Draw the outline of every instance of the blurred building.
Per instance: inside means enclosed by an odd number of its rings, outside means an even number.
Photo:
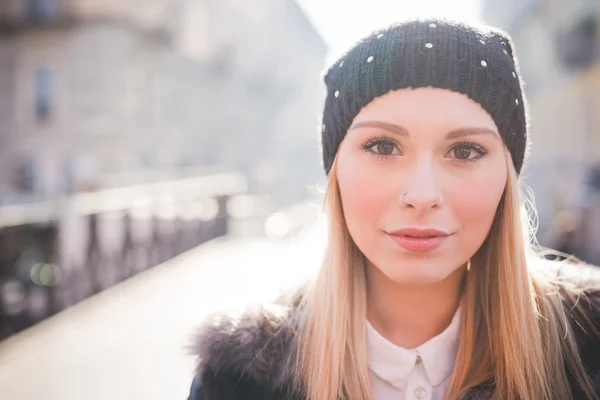
[[[244,109],[234,106],[221,122],[230,136],[222,147],[214,150],[219,152],[219,159],[244,170],[248,173],[251,188],[272,194],[281,202],[290,203],[309,194],[305,186],[315,186],[317,179],[323,175],[318,145],[320,112],[325,96],[325,89],[321,77],[328,48],[295,0],[257,0],[252,2],[237,0],[192,0],[187,3],[186,13],[188,24],[184,24],[182,48],[193,58],[206,63],[215,63],[236,80],[230,81],[223,102],[239,101]]]
[[[508,32],[513,39],[530,106],[532,151],[524,173],[524,180],[534,191],[539,212],[540,233],[544,233],[551,223],[552,217],[560,211],[576,204],[581,200],[583,182],[590,167],[600,160],[600,66],[600,3],[596,0],[485,0],[483,9],[486,22],[500,27]]]
[[[322,98],[320,74],[326,54],[325,46],[294,0],[259,0],[251,2],[232,0],[3,0],[0,6],[0,204],[27,201],[118,184],[135,183],[143,174],[192,167],[217,165],[227,169],[242,169],[257,189],[290,188],[312,183],[320,173],[317,146],[317,108]]]

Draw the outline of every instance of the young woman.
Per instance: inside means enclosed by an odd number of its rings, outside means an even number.
[[[330,68],[325,77],[328,92],[323,115],[322,138],[323,159],[328,178],[326,209],[329,221],[328,245],[320,273],[296,294],[237,319],[222,317],[207,322],[197,342],[199,365],[189,398],[207,400],[278,399],[305,400],[470,399],[573,400],[598,398],[600,379],[600,294],[597,274],[591,267],[544,262],[529,250],[528,231],[521,218],[524,209],[519,189],[519,178],[527,150],[527,111],[514,53],[508,36],[493,29],[472,27],[443,20],[419,20],[394,25],[361,40]]]

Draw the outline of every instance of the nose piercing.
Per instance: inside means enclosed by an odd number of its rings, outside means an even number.
[[[404,200],[406,195],[407,195],[407,192],[403,193],[405,194],[402,194],[400,201],[402,205],[407,206],[407,205]]]

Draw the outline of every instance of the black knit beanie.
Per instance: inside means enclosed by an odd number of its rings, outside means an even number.
[[[527,146],[527,118],[526,105],[518,73],[518,67],[508,35],[492,28],[477,28],[456,22],[429,19],[403,22],[375,32],[357,43],[328,70],[324,78],[327,88],[327,92],[322,123],[322,147],[324,167],[328,175],[339,147],[354,119],[361,109],[376,98],[394,90],[406,88],[432,87],[447,89],[466,95],[479,104],[488,112],[495,122],[506,146],[511,153],[515,169],[519,174],[523,165]]]

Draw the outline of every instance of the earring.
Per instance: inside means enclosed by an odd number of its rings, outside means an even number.
[[[469,259],[467,263],[467,271],[470,271],[471,269],[471,259]]]

